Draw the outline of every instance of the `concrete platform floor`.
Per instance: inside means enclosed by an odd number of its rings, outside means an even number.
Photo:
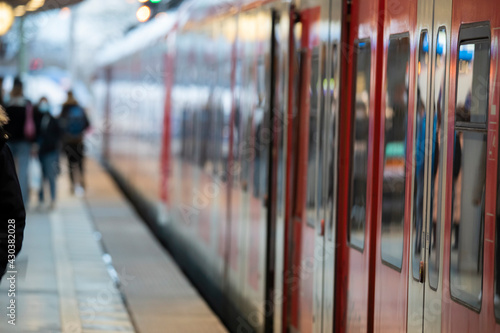
[[[31,332],[44,333],[63,332],[71,333],[138,332],[142,333],[185,332],[226,332],[225,328],[186,279],[173,260],[157,241],[131,207],[107,173],[95,161],[87,160],[87,193],[81,197],[70,195],[67,174],[63,173],[59,179],[58,202],[55,210],[32,208],[28,212],[26,233],[22,251],[16,261],[15,298],[8,296],[10,285],[5,276],[0,285],[0,332],[26,333]],[[15,326],[10,324],[8,304],[12,298],[16,301]],[[36,207],[36,199],[33,194],[32,206]]]

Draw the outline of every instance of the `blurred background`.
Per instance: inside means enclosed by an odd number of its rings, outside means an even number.
[[[78,101],[85,107],[90,108],[92,104],[92,95],[90,87],[92,76],[95,71],[97,55],[105,48],[112,48],[112,45],[156,18],[174,14],[182,0],[9,0],[0,2],[0,75],[3,79],[2,86],[6,103],[15,77],[20,76],[25,86],[25,96],[35,103],[43,96],[47,96],[55,116],[59,113],[62,105],[66,99],[66,91],[72,89]]]
[[[214,332],[227,332],[223,325],[203,300],[106,171],[96,160],[110,128],[103,114],[107,93],[115,93],[110,109],[119,114],[113,121],[116,137],[122,148],[115,156],[137,152],[148,169],[136,173],[141,183],[159,187],[159,166],[165,105],[164,99],[164,53],[151,52],[150,48],[162,51],[166,47],[161,42],[177,17],[182,0],[0,0],[0,150],[4,152],[4,137],[14,158],[19,186],[7,187],[17,199],[23,198],[9,214],[20,213],[8,219],[16,222],[16,250],[21,252],[9,265],[9,282],[3,273],[5,267],[0,267],[0,305],[1,310],[0,332],[164,332],[168,324],[169,332],[199,332],[199,326]],[[107,73],[107,64],[116,65],[118,81],[109,89],[100,79],[103,73]],[[132,157],[124,163],[128,170],[133,169],[138,158]],[[0,236],[0,260],[5,251],[2,230]],[[147,189],[155,198],[160,190]],[[26,210],[26,227],[20,222],[23,218]],[[2,182],[2,197],[7,186]],[[84,155],[91,157],[84,164]]]

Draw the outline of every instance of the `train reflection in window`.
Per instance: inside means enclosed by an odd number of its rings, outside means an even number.
[[[317,158],[316,191],[317,199],[316,210],[317,218],[319,221],[320,211],[324,208],[325,202],[323,193],[326,185],[329,181],[324,172],[324,167],[325,155],[328,156],[330,152],[330,145],[327,150],[323,147],[324,143],[324,136],[327,131],[324,125],[326,120],[328,117],[325,110],[326,106],[327,97],[329,93],[328,88],[329,85],[327,75],[327,49],[326,44],[322,44],[320,58],[320,76],[318,85],[320,104],[319,102],[320,108],[318,111],[317,132],[317,149],[320,153]]]
[[[459,52],[459,79],[458,83],[462,86],[458,87],[464,95],[457,95],[456,123],[486,124],[487,114],[487,104],[483,101],[487,100],[488,84],[489,73],[484,71],[486,65],[489,70],[489,64],[479,64],[473,60],[479,57],[479,61],[489,58],[489,42],[479,42],[477,43],[461,45]],[[471,90],[473,85],[477,87],[478,91]]]
[[[368,147],[369,114],[370,106],[370,84],[371,62],[371,48],[370,41],[358,41],[356,50],[357,51],[354,82],[355,96],[353,103],[353,122],[351,154],[352,160],[350,179],[350,214],[348,234],[348,239],[351,245],[363,251],[365,240],[366,210]]]
[[[327,201],[322,203],[322,207],[325,207],[328,224],[327,225],[327,233],[329,240],[333,240],[334,233],[332,231],[334,220],[334,202],[336,197],[334,194],[337,187],[336,170],[335,166],[336,164],[335,156],[337,155],[337,124],[338,111],[337,107],[338,89],[338,74],[337,69],[338,61],[337,44],[335,41],[332,47],[332,57],[330,73],[330,82],[323,85],[329,89],[328,93],[330,97],[329,107],[325,113],[326,118],[325,123],[327,124],[326,137],[327,164],[325,165],[327,169],[326,171],[327,176],[325,180],[327,194],[325,200]]]
[[[306,206],[307,224],[311,227],[315,227],[316,212],[317,188],[318,165],[319,131],[318,127],[320,88],[320,51],[318,47],[316,47],[312,50],[311,61],[311,71],[309,91],[310,96],[309,111],[309,127],[307,181],[307,189]]]
[[[270,140],[270,130],[268,106],[266,97],[268,78],[268,61],[262,56],[258,58],[257,72],[258,94],[258,103],[254,111],[255,143],[254,178],[253,195],[257,198],[266,198],[267,181],[268,171],[268,152]]]
[[[254,146],[253,127],[253,110],[255,105],[257,105],[258,96],[257,92],[255,79],[253,74],[255,69],[253,54],[252,54],[242,59],[241,90],[240,105],[235,114],[235,124],[239,123],[241,133],[240,146],[238,149],[240,156],[241,170],[240,175],[241,187],[244,192],[249,192],[250,188],[254,189],[251,181],[252,177],[251,173],[255,154]]]
[[[452,213],[453,233],[452,231],[450,276],[451,294],[454,298],[477,310],[481,308],[482,290],[482,273],[483,243],[486,165],[486,118],[488,107],[489,49],[489,40],[483,40],[460,44],[459,57],[456,100],[453,164]]]
[[[444,98],[446,75],[446,54],[447,46],[446,29],[443,27],[438,30],[436,48],[435,75],[434,100],[435,106],[432,118],[432,122],[427,125],[432,131],[432,140],[427,157],[431,159],[430,167],[431,177],[429,194],[430,216],[430,236],[428,271],[429,280],[429,284],[433,289],[437,289],[438,285],[439,270],[441,217],[438,213],[440,211],[441,203],[439,192],[441,190],[439,186],[440,182],[442,161],[440,155],[443,140],[442,135],[442,120],[444,119],[445,103],[445,96]]]
[[[414,194],[413,227],[412,267],[413,277],[418,280],[420,279],[420,263],[423,259],[422,247],[423,245],[422,237],[424,216],[423,201],[424,203],[424,175],[426,136],[426,126],[427,112],[426,108],[427,104],[429,59],[429,50],[428,33],[425,31],[421,33],[419,47],[418,59],[417,98],[415,122],[416,122],[414,159],[415,163]]]
[[[410,51],[410,43],[408,34],[403,35],[391,36],[388,49],[387,68],[385,121],[384,148],[383,186],[382,207],[382,223],[381,252],[382,260],[392,268],[401,269],[403,252],[403,239],[405,192],[406,159],[405,154],[407,123],[408,99],[408,82]]]

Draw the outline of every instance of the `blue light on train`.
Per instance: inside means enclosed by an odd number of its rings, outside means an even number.
[[[438,35],[436,49],[436,53],[440,55],[441,55],[445,52],[446,40],[446,35],[443,30],[438,33]]]
[[[366,42],[359,42],[358,46],[360,47],[358,48],[362,48],[366,46]]]
[[[475,46],[474,44],[466,44],[460,46],[459,55],[459,59],[462,60],[466,61],[470,61],[472,60],[474,56]]]
[[[428,53],[429,51],[429,46],[428,35],[429,34],[425,33],[423,42],[422,43],[422,48],[425,53]]]

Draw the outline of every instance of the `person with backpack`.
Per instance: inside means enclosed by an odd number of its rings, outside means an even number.
[[[60,117],[60,124],[63,131],[63,149],[66,154],[68,160],[69,172],[71,184],[71,191],[74,195],[77,189],[76,187],[76,180],[77,172],[80,187],[78,191],[83,191],[85,187],[84,172],[84,132],[90,125],[88,118],[84,109],[79,105],[74,96],[72,91],[69,91],[67,95],[67,100],[64,104]]]
[[[15,263],[14,259],[21,250],[23,240],[26,221],[26,213],[20,186],[16,172],[13,156],[7,144],[9,137],[4,128],[5,124],[8,122],[8,118],[2,107],[0,107],[0,280],[4,274],[9,263]],[[12,244],[15,248],[12,254]]]
[[[55,209],[56,197],[56,180],[59,173],[59,152],[62,133],[58,120],[52,116],[47,98],[42,97],[35,109],[35,120],[37,133],[38,153],[42,171],[43,178],[39,194],[39,202],[40,206],[43,205],[44,199],[44,184],[46,180],[49,183],[51,199],[50,210]]]
[[[28,207],[29,201],[28,167],[31,154],[32,143],[36,136],[36,132],[33,114],[33,105],[24,97],[23,90],[23,83],[19,78],[15,78],[9,101],[6,108],[6,112],[7,116],[10,120],[4,127],[5,132],[7,133],[10,139],[8,144],[16,162],[18,175],[24,203],[25,207]]]

